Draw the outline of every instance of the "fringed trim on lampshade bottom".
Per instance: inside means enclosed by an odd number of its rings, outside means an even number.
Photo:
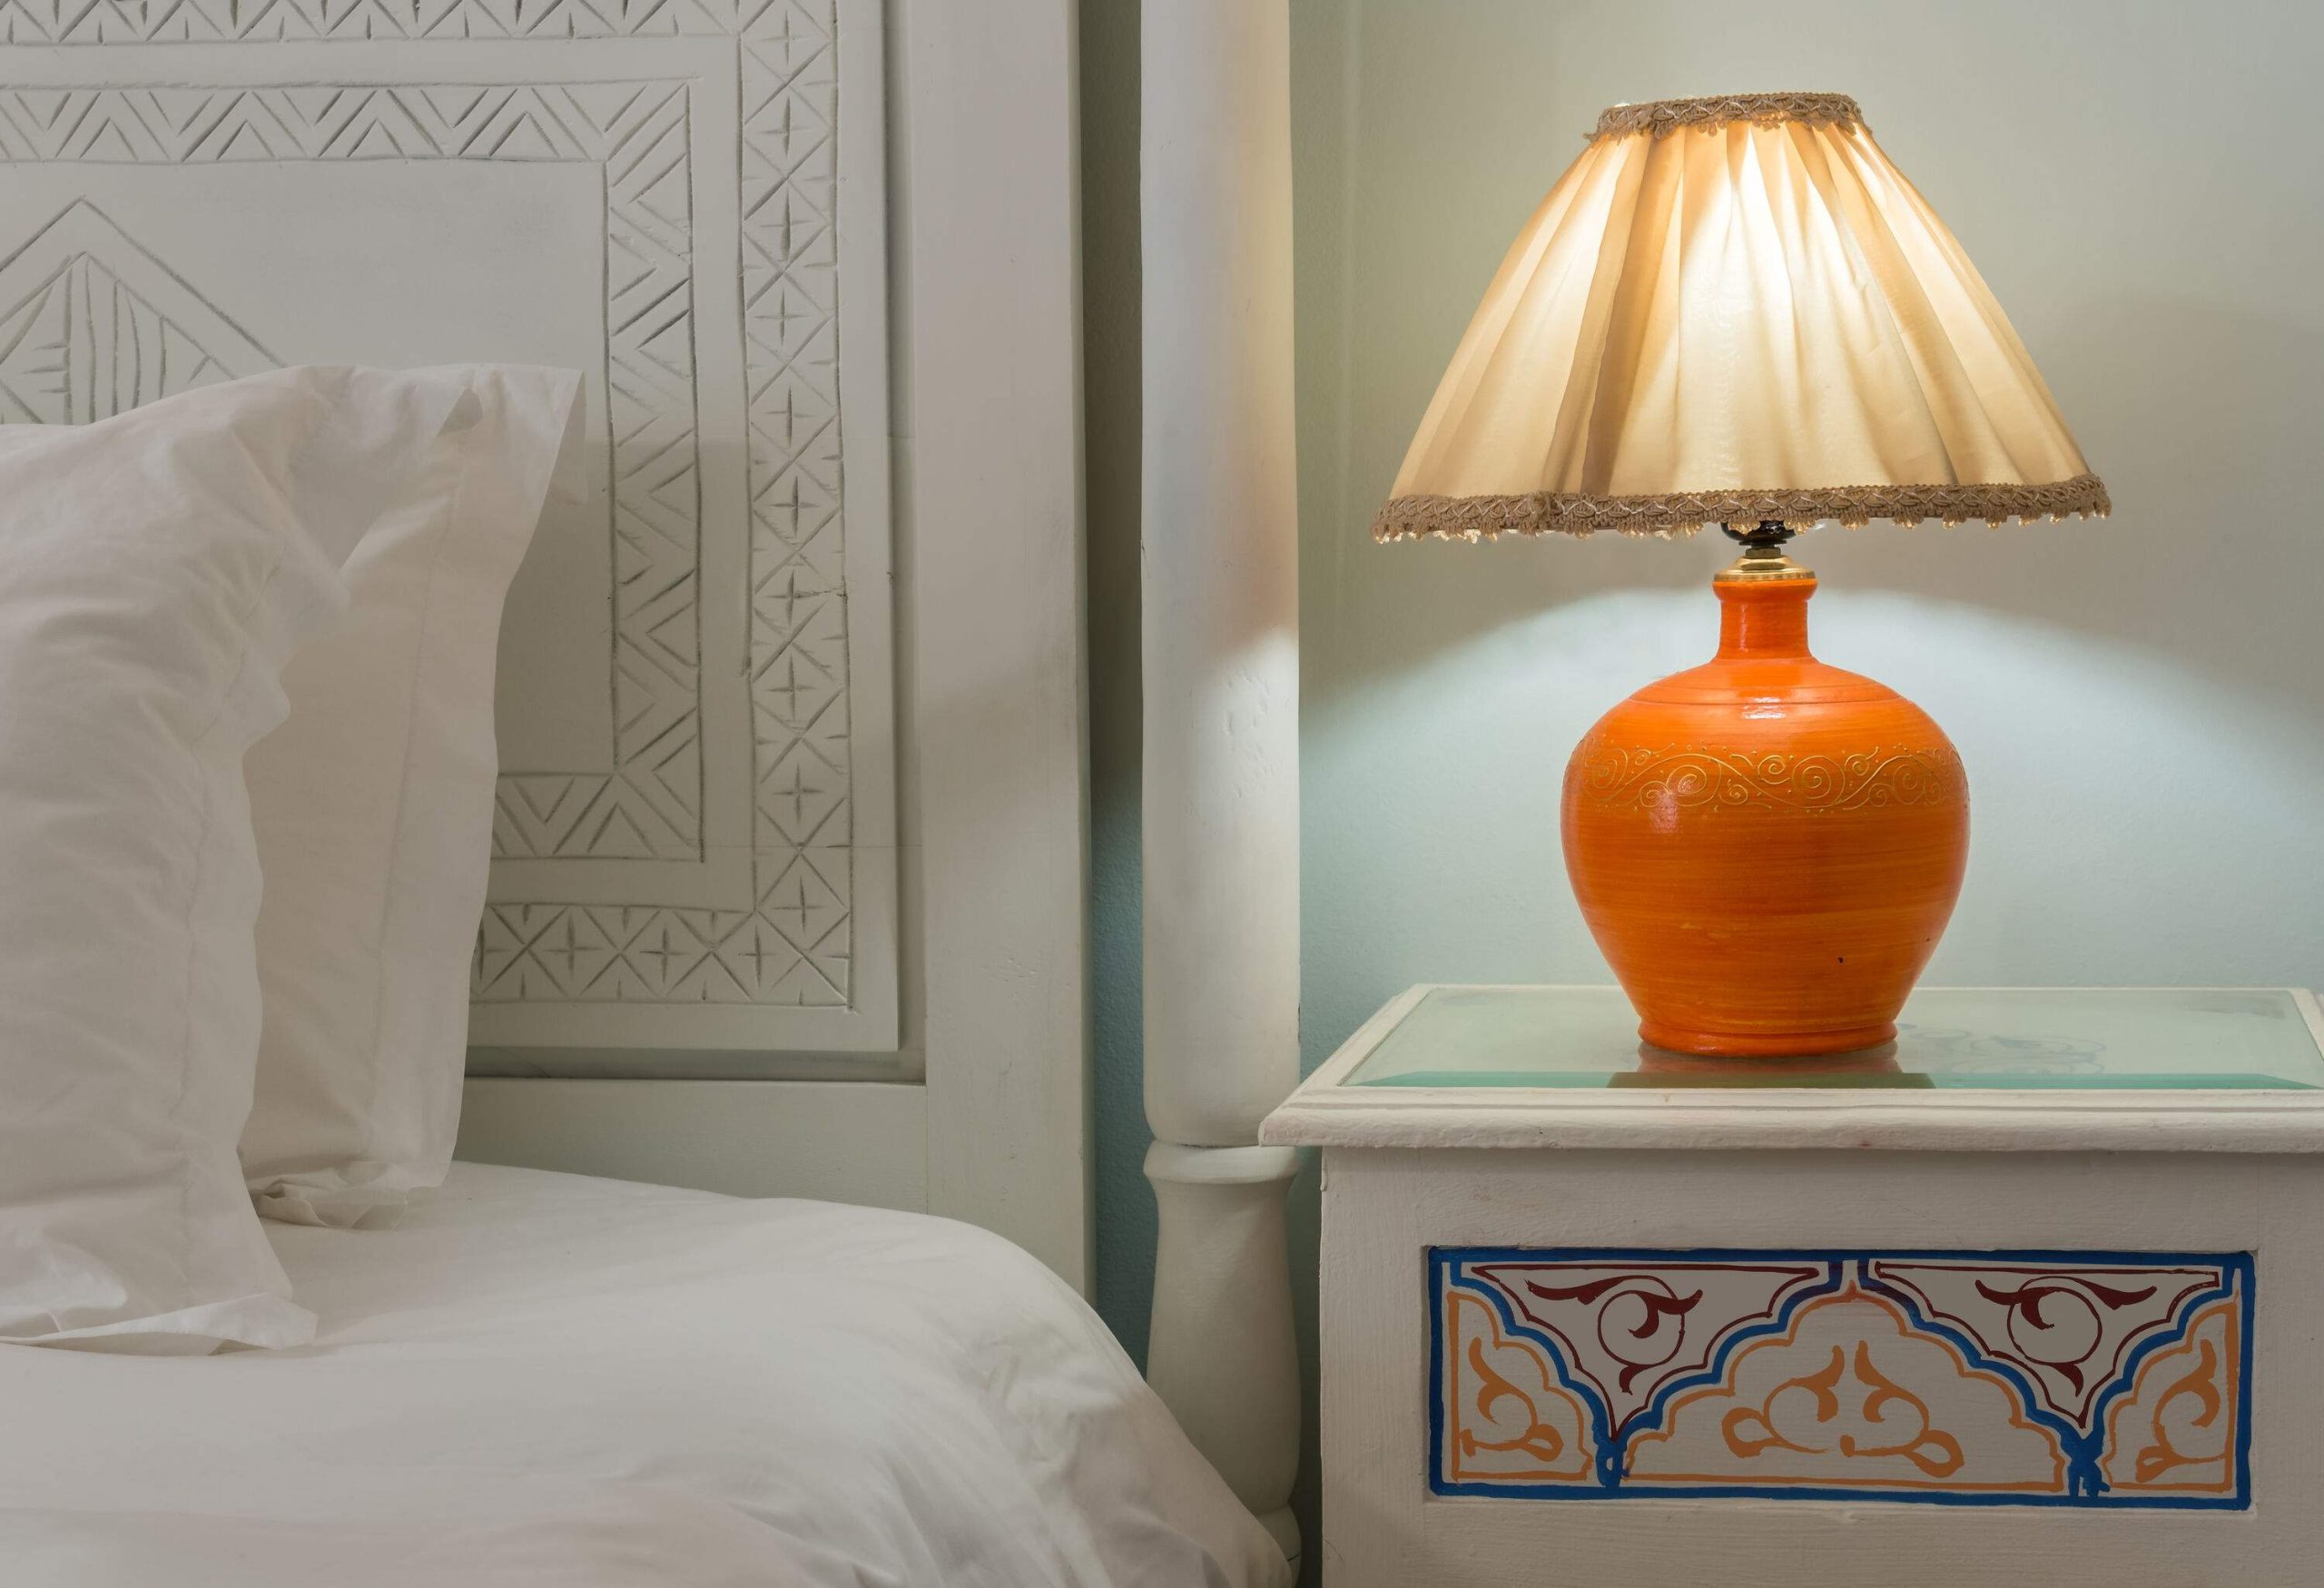
[[[1589,535],[1600,531],[1666,537],[1689,535],[1713,523],[1748,527],[1778,519],[1797,529],[1831,519],[1852,528],[1881,518],[1909,526],[1934,518],[1951,525],[1976,519],[1988,524],[2110,514],[2112,505],[2101,479],[2087,473],[2065,480],[2039,484],[1950,484],[1731,490],[1613,497],[1544,492],[1511,496],[1453,497],[1418,495],[1392,498],[1374,520],[1373,537],[1381,541],[1418,538],[1496,539],[1503,535]]]

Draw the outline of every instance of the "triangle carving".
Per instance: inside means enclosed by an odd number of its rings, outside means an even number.
[[[280,366],[281,361],[86,200],[77,200],[0,261],[0,419],[14,422],[82,423],[104,418],[190,389]]]

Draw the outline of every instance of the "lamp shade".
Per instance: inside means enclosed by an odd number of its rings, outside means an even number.
[[[1612,107],[1502,261],[1427,410],[1374,532],[1381,538],[1617,530],[1669,534],[1717,523],[2034,518],[2108,511],[2108,504],[2032,360],[1959,243],[1873,139],[1854,100],[1836,94],[1785,93]]]

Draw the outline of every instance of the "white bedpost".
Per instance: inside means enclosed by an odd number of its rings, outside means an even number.
[[[1299,1447],[1297,1371],[1283,1215],[1295,1153],[1256,1145],[1260,1120],[1297,1082],[1299,993],[1296,583],[1288,14],[1286,0],[1147,0],[1142,23],[1144,1081],[1159,1231],[1147,1376],[1196,1444],[1295,1556],[1299,1540],[1287,1506]]]

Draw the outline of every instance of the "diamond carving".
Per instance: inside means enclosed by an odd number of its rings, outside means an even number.
[[[57,425],[99,419],[183,390],[277,366],[278,361],[130,238],[85,199],[71,204],[0,265],[0,419]]]

